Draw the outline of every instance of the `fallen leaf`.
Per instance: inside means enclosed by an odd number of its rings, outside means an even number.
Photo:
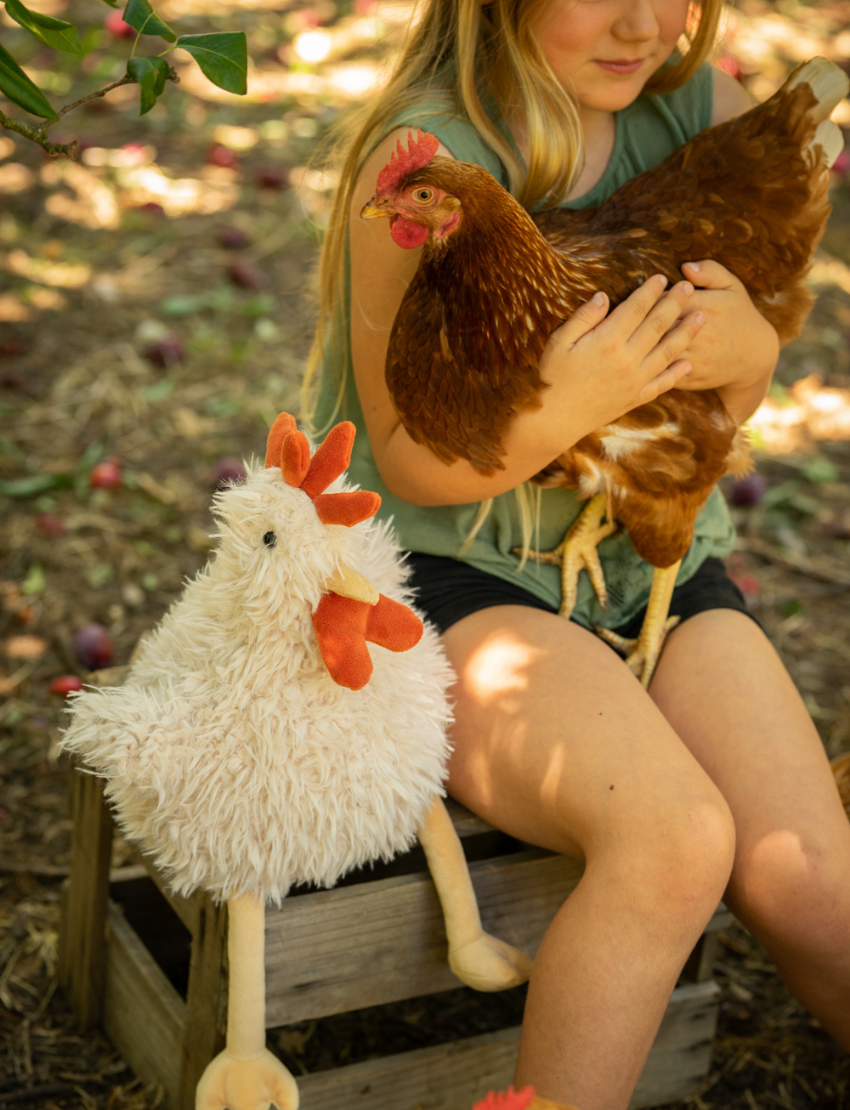
[[[49,646],[48,641],[33,635],[22,635],[9,638],[6,642],[5,649],[7,656],[16,659],[38,659],[46,652]]]

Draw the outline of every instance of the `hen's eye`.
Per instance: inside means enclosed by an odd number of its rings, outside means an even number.
[[[276,534],[272,531],[267,531],[263,536],[263,541],[266,546],[270,548],[274,547],[277,539]]]
[[[423,203],[430,201],[433,196],[433,191],[429,188],[424,187],[415,190],[413,196],[416,201]]]

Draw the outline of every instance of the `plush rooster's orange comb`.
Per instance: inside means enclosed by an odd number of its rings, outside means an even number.
[[[377,493],[366,491],[327,494],[323,492],[349,465],[355,433],[355,426],[350,421],[335,425],[311,459],[307,438],[296,427],[294,418],[286,413],[280,413],[269,432],[265,464],[266,468],[279,466],[287,484],[300,488],[313,500],[318,516],[323,523],[351,526],[374,515],[380,506],[381,498]]]
[[[473,1110],[528,1110],[535,1096],[535,1091],[533,1087],[526,1087],[516,1092],[511,1085],[506,1092],[500,1092],[490,1091],[486,1098],[474,1105]]]
[[[373,668],[366,641],[396,652],[411,649],[422,637],[423,623],[408,607],[381,594],[374,605],[329,590],[321,599],[312,617],[320,652],[333,680],[340,685],[357,691],[369,682]],[[280,413],[269,432],[265,464],[268,469],[279,465],[286,484],[301,489],[312,501],[323,524],[342,524],[350,527],[374,515],[381,503],[381,496],[369,490],[329,494],[323,492],[349,465],[356,427],[347,421],[333,427],[311,459],[308,440],[296,427],[295,419],[287,413]]]

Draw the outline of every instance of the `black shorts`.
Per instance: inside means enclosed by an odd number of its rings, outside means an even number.
[[[528,606],[556,614],[557,609],[530,592],[518,583],[512,583],[455,559],[412,552],[407,555],[412,572],[409,584],[416,590],[415,604],[441,633],[463,618],[485,608],[508,604]],[[728,575],[722,560],[709,556],[688,581],[674,588],[669,613],[680,616],[683,621],[703,611],[714,609],[734,609],[756,620],[748,611],[742,593]],[[638,636],[646,612],[645,607],[631,619],[613,630],[623,636],[631,638]]]

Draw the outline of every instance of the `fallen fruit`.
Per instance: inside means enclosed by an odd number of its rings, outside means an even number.
[[[91,488],[100,489],[116,488],[121,486],[122,478],[119,459],[111,457],[94,465],[89,472],[89,484]]]
[[[152,365],[166,369],[184,361],[185,357],[185,352],[182,342],[176,335],[169,333],[147,344],[143,350],[143,355]]]
[[[137,35],[136,30],[122,19],[121,13],[114,11],[108,14],[104,21],[104,26],[108,32],[113,38],[120,39],[134,39]]]
[[[63,696],[67,696],[71,693],[81,690],[84,685],[78,676],[69,674],[60,676],[52,680],[49,687],[51,693]]]
[[[734,481],[729,494],[729,500],[731,504],[740,507],[752,507],[760,501],[768,487],[768,483],[762,475],[755,473]]]
[[[208,164],[224,168],[238,168],[239,162],[236,153],[229,148],[220,144],[213,144],[207,149],[206,160]]]
[[[261,272],[252,264],[245,262],[234,262],[229,265],[227,269],[228,276],[233,284],[241,288],[256,290],[262,287],[264,283],[264,278]]]
[[[83,667],[89,670],[94,670],[106,668],[112,664],[114,651],[112,639],[107,630],[96,623],[92,623],[78,630],[73,637],[73,649],[76,657]]]
[[[43,512],[38,515],[35,520],[36,526],[41,533],[48,538],[55,539],[63,537],[67,531],[66,527],[62,520],[53,514],[48,512]]]
[[[288,172],[283,168],[273,167],[263,167],[257,171],[255,180],[258,187],[273,190],[281,190],[289,186]]]
[[[241,229],[234,227],[225,227],[218,233],[218,241],[221,246],[229,250],[238,250],[248,245],[249,241],[249,237],[246,232]]]
[[[213,468],[210,474],[211,484],[218,490],[222,489],[229,485],[241,483],[245,480],[247,473],[242,461],[234,457],[228,457],[219,461]]]

